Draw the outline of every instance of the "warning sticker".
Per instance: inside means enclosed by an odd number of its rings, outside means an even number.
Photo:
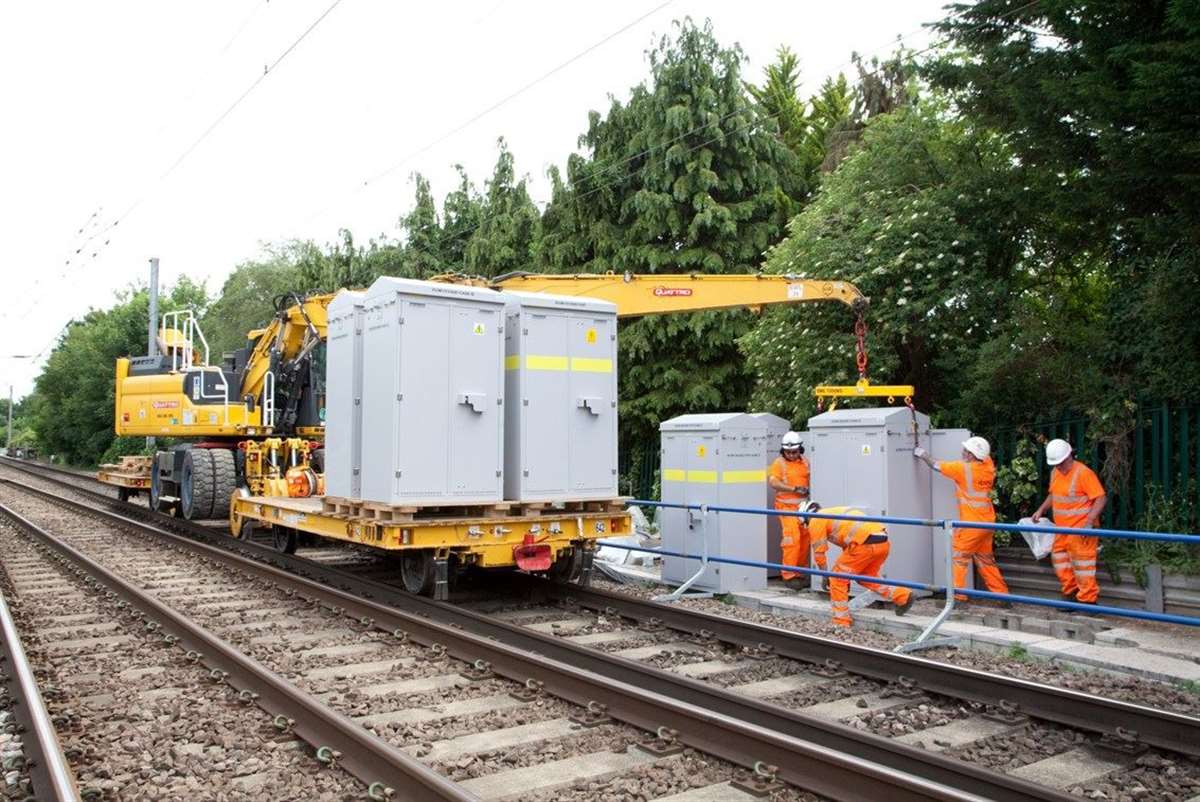
[[[484,323],[480,322],[475,322],[472,328],[472,332],[474,335],[481,336],[486,333],[486,327]]]
[[[861,446],[861,454],[864,456],[869,456],[871,453],[871,446],[865,444]]]
[[[586,332],[585,339],[588,344],[595,344],[597,340],[597,333],[595,328],[589,328]]]
[[[789,284],[787,288],[787,299],[802,299],[804,296],[804,285],[796,283],[794,284]]]
[[[706,446],[702,445],[697,446],[696,453],[698,457],[705,457],[707,452]]]

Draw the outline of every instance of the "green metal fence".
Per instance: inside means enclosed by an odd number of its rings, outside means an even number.
[[[1109,503],[1104,516],[1103,525],[1119,528],[1132,528],[1145,512],[1150,487],[1156,487],[1167,495],[1187,488],[1193,480],[1200,489],[1200,406],[1174,406],[1164,403],[1143,403],[1137,410],[1137,424],[1131,436],[1130,475],[1125,487],[1108,487]],[[979,432],[992,442],[997,466],[1011,463],[1019,439],[1023,437],[1064,438],[1075,446],[1081,460],[1099,471],[1105,457],[1103,444],[1099,444],[1088,437],[1089,420],[1077,414],[1048,422],[1002,426]],[[644,443],[622,451],[620,461],[621,493],[639,498],[654,498],[660,466],[658,443]],[[1049,473],[1043,459],[1039,459],[1039,483],[1042,488],[1048,487]],[[1200,504],[1199,488],[1196,503]]]
[[[1165,495],[1187,490],[1200,469],[1200,406],[1172,406],[1166,403],[1140,404],[1136,412],[1136,426],[1131,436],[1130,473],[1126,486],[1108,488],[1109,503],[1104,516],[1104,525],[1125,528],[1133,527],[1145,511],[1150,487],[1156,487]],[[1059,437],[1067,440],[1076,448],[1081,460],[1098,471],[1105,458],[1104,445],[1097,443],[1088,436],[1088,418],[1081,416],[1069,416],[1053,422],[1042,422],[1019,426],[1007,426],[983,432],[993,443],[995,460],[998,466],[1011,463],[1019,439],[1023,437],[1039,437],[1047,440]],[[1048,486],[1049,470],[1043,459],[1039,459],[1039,481],[1042,487]]]

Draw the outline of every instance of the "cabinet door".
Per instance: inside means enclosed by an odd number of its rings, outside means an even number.
[[[615,458],[616,428],[616,371],[613,329],[616,321],[605,319],[575,318],[568,321],[568,338],[570,358],[570,432],[569,455],[571,492],[586,495],[616,495]]]
[[[392,400],[397,417],[398,435],[395,442],[398,470],[394,480],[397,498],[414,500],[435,498],[448,493],[449,454],[447,449],[452,429],[450,417],[450,363],[456,359],[451,341],[449,353],[445,347],[451,328],[451,308],[445,304],[405,301],[402,305],[401,345],[396,356],[400,373],[399,398]],[[476,457],[471,451],[456,451],[460,462],[474,461]],[[363,437],[372,437],[368,430]]]
[[[522,333],[524,361],[519,367],[522,372],[522,399],[509,399],[509,403],[521,403],[522,475],[526,498],[562,497],[568,494],[568,453],[572,412],[571,407],[569,361],[567,357],[568,319],[563,316],[529,312],[524,317]]]
[[[450,313],[449,411],[449,458],[450,494],[482,500],[496,500],[500,494],[500,467],[502,463],[501,422],[502,370],[503,362],[500,311],[491,309],[455,306]]]

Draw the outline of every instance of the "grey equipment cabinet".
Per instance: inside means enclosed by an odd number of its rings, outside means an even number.
[[[615,498],[617,494],[617,310],[614,304],[601,300],[537,293],[505,292],[506,307],[505,344],[505,499],[525,502]]]
[[[792,429],[790,422],[771,413],[749,413],[753,417],[766,423],[766,438],[764,463],[768,470],[775,459],[780,456],[780,446],[783,435]],[[779,516],[770,516],[767,520],[767,563],[782,564],[781,522]],[[768,486],[766,507],[774,509],[775,491]],[[768,577],[776,577],[780,575],[779,569],[767,569]]]
[[[501,498],[503,481],[503,299],[500,293],[487,289],[381,276],[370,287],[364,301],[362,499],[396,506],[498,502]]]
[[[662,500],[667,503],[762,508],[767,504],[766,471],[763,462],[767,439],[767,422],[744,413],[686,414],[659,424],[662,447]],[[699,511],[662,508],[660,514],[663,548],[667,551],[699,556],[707,542],[708,555],[764,563],[766,556],[767,519],[761,514],[709,513],[706,522]],[[719,593],[766,588],[766,568],[720,563],[711,563],[692,588]],[[668,584],[682,584],[700,568],[700,560],[664,556],[662,576]]]
[[[362,334],[364,292],[341,290],[327,308],[326,400],[325,463],[326,493],[331,496],[356,499],[361,497],[362,430]]]
[[[852,506],[872,515],[931,519],[931,470],[914,458],[914,414],[917,442],[928,450],[930,446],[929,418],[921,412],[914,413],[905,407],[842,409],[822,413],[809,419],[806,444],[812,463],[811,498],[823,507]],[[889,524],[890,553],[881,576],[928,584],[933,578],[932,534],[929,527]],[[831,542],[828,551],[828,564],[831,571],[841,550]],[[812,587],[818,590],[823,578],[814,576]],[[856,582],[851,590],[862,592]]]

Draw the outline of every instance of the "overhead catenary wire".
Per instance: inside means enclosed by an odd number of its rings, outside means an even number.
[[[310,222],[343,201],[370,186],[393,174],[402,167],[494,112],[631,29],[672,4],[675,0],[665,0],[575,54],[486,107],[390,165],[364,179],[338,199],[323,206],[306,217],[304,223]]]
[[[153,188],[168,179],[212,134],[282,63],[343,1],[333,0],[293,41],[270,62],[265,65],[263,70],[173,161],[158,177],[151,188],[146,190],[119,214],[95,232],[81,245],[74,250],[75,255],[81,254],[86,244],[101,236],[109,233],[137,209],[152,193]],[[67,269],[58,274],[58,279],[64,279],[72,272],[94,262],[112,240],[106,240],[98,250],[71,265],[71,256],[67,261]],[[253,16],[252,11],[222,50],[228,49],[240,34]],[[16,321],[25,321],[43,295],[31,300],[24,313]]]

